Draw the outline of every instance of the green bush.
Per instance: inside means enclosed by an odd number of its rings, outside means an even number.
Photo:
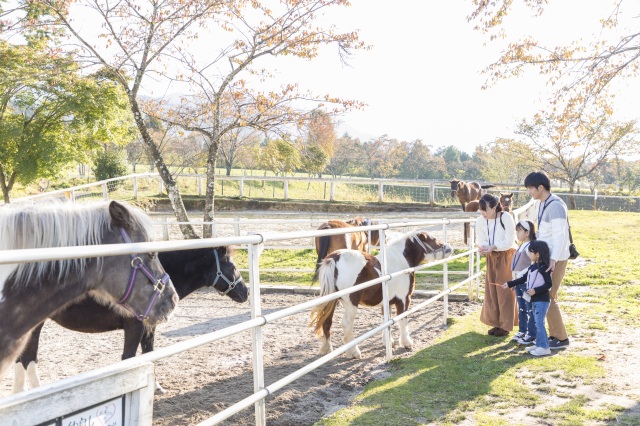
[[[97,180],[99,181],[112,178],[123,176],[127,174],[127,164],[125,159],[121,152],[107,150],[98,153],[94,159],[93,171]],[[118,185],[123,182],[119,181],[114,185],[109,185],[109,192],[115,190]]]

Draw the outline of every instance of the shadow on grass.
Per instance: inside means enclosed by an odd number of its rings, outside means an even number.
[[[640,424],[640,402],[632,407],[620,413],[616,418],[611,420],[605,424],[609,425],[636,426]]]
[[[357,404],[350,411],[342,412],[319,423],[326,424],[384,425],[399,424],[407,425],[428,423],[434,421],[457,422],[463,420],[467,411],[473,411],[474,401],[485,396],[490,397],[482,404],[488,406],[510,396],[500,394],[500,384],[495,380],[504,380],[504,374],[518,364],[531,358],[523,348],[511,342],[508,337],[498,338],[469,331],[431,346],[417,353],[411,357],[393,362],[393,375],[386,379],[372,383],[357,400]]]

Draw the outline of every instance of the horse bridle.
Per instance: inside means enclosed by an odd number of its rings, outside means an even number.
[[[141,258],[136,254],[131,254],[131,273],[128,285],[124,295],[122,297],[117,303],[121,305],[135,316],[138,320],[143,321],[148,318],[148,316],[159,295],[162,294],[167,284],[170,280],[169,275],[165,272],[161,278],[157,279],[154,275],[145,265]],[[130,295],[133,288],[138,270],[142,272],[151,282],[153,285],[154,293],[144,314],[139,314],[134,311],[133,308],[125,304]],[[119,228],[124,241],[128,244],[132,243],[132,240],[124,228]]]
[[[427,246],[422,241],[417,234],[416,236],[415,234],[415,239],[422,248],[423,248],[426,253],[430,254],[434,254],[434,257],[437,257],[436,254],[441,251],[444,259],[445,249],[445,245],[443,244],[440,248],[436,249],[433,249],[430,245],[427,249]]]
[[[214,253],[216,262],[216,266],[217,270],[215,278],[212,285],[221,295],[226,295],[235,288],[238,283],[242,280],[242,277],[240,276],[235,280],[233,282],[228,279],[222,272],[220,265],[219,257],[217,249],[213,249]],[[228,283],[228,288],[224,291],[219,290],[215,286],[219,278],[221,278]]]

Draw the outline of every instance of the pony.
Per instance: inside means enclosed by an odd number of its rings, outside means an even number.
[[[482,194],[482,189],[486,189],[494,187],[496,186],[492,184],[482,185],[476,182],[466,182],[462,180],[450,180],[451,196],[454,200],[457,197],[461,205],[463,211],[465,211],[466,204],[472,201],[481,199]]]
[[[0,377],[23,350],[32,329],[70,302],[88,293],[97,300],[112,307],[123,316],[131,317],[146,325],[151,326],[167,320],[174,309],[178,298],[172,283],[155,253],[136,254],[0,265],[0,328]],[[126,204],[113,201],[87,204],[75,204],[49,201],[42,204],[8,204],[0,208],[0,250],[82,246],[149,241],[153,230],[152,220],[141,211]]]
[[[500,195],[499,202],[504,212],[512,212],[513,204],[513,193],[502,193],[501,191]],[[468,203],[465,207],[465,212],[477,212],[479,209],[479,200],[475,200]],[[469,229],[469,223],[464,223],[464,241],[466,245],[468,241]]]
[[[212,287],[220,293],[239,303],[245,302],[248,297],[247,287],[232,258],[233,250],[229,247],[197,249],[161,252],[157,255],[166,272],[170,274],[176,291],[181,300],[199,288],[206,286]],[[126,316],[95,299],[89,294],[52,314],[49,318],[61,326],[78,332],[95,333],[111,331],[120,329],[124,330],[124,346],[122,360],[134,357],[140,345],[143,354],[154,350],[155,325],[146,326],[134,318]],[[41,330],[44,325],[44,321],[35,327],[25,348],[16,362],[15,368],[14,393],[24,390],[27,374],[32,387],[41,386],[37,371],[37,355]],[[156,382],[157,392],[164,393],[162,387]]]
[[[363,231],[356,231],[341,235],[323,236],[315,238],[315,246],[317,254],[316,271],[316,275],[318,270],[320,263],[329,253],[341,249],[353,249],[361,251],[365,251],[372,246],[377,246],[379,243],[379,230],[370,231],[371,237],[371,241],[369,241],[369,232]],[[318,230],[347,228],[374,225],[378,224],[378,222],[358,217],[345,222],[338,220],[332,220],[319,225]]]
[[[321,297],[380,277],[380,257],[356,250],[342,249],[329,254],[322,262],[318,272],[320,277]],[[344,306],[345,311],[342,322],[344,333],[343,342],[347,343],[354,339],[353,324],[359,305],[374,306],[382,304],[382,290],[381,283],[314,307],[311,312],[311,320],[309,325],[322,342],[319,354],[327,354],[333,350],[330,338],[330,331],[334,312],[339,299]],[[440,241],[423,231],[412,231],[389,243],[387,250],[387,272],[392,273],[418,265],[424,262],[429,262],[448,257],[452,254],[451,246]],[[387,282],[390,306],[395,306],[397,316],[409,309],[411,298],[415,285],[415,274],[411,273],[392,278]],[[400,334],[399,345],[410,350],[414,344],[409,335],[407,318],[399,320]],[[355,346],[346,352],[347,357],[361,358],[361,351]]]

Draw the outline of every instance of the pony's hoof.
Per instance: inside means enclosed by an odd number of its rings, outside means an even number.
[[[411,350],[413,349],[413,342],[412,340],[408,340],[403,342],[400,345],[406,349]]]
[[[360,350],[356,347],[357,348],[354,348],[350,351],[347,352],[347,356],[354,359],[361,359],[361,354]]]

